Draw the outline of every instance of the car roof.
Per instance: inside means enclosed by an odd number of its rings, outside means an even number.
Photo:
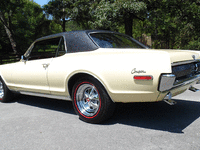
[[[44,40],[50,39],[58,37],[65,37],[65,40],[67,49],[67,53],[79,52],[88,51],[92,51],[98,49],[99,47],[91,38],[89,35],[91,33],[111,33],[122,34],[117,32],[106,30],[77,30],[79,31],[74,31],[64,32],[47,36],[37,39],[35,42],[39,41]],[[145,48],[146,46],[142,44],[134,39],[133,39],[135,42],[139,44]],[[124,35],[123,33],[122,35]]]
[[[36,42],[44,40],[52,39],[53,38],[60,37],[64,36],[65,38],[66,45],[67,47],[67,51],[68,53],[77,52],[87,51],[91,51],[95,50],[99,48],[99,46],[94,43],[91,39],[89,35],[91,33],[100,33],[104,32],[111,33],[116,33],[116,32],[104,30],[77,30],[79,31],[74,31],[64,32],[56,34],[54,34],[40,38],[35,41]]]
[[[36,39],[36,41],[40,41],[46,39],[54,38],[67,35],[71,34],[75,34],[79,35],[80,33],[80,35],[84,33],[86,34],[93,33],[105,32],[112,33],[116,33],[120,34],[120,33],[112,31],[106,30],[75,30],[77,31],[73,31],[63,32],[59,33],[46,36]]]

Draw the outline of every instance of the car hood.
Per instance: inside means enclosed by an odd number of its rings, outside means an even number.
[[[170,56],[171,63],[186,61],[190,60],[199,59],[200,59],[200,52],[196,51],[188,50],[175,50],[171,49],[173,50],[159,49],[153,49],[156,51],[160,51],[167,52]]]

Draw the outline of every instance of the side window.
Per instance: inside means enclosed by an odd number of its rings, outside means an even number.
[[[58,49],[56,55],[57,56],[61,56],[65,54],[66,54],[64,42],[63,36],[60,40]]]
[[[56,38],[40,41],[35,43],[33,48],[31,52],[28,57],[29,60],[43,59],[48,58],[55,57],[59,47],[59,44],[62,38],[58,37],[60,38]]]

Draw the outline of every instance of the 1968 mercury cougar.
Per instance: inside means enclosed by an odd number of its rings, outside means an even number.
[[[170,98],[189,89],[193,91],[199,90],[192,86],[200,81],[200,59],[198,51],[164,50],[150,49],[129,36],[111,31],[101,31],[87,30],[85,31],[74,31],[56,34],[40,38],[35,41],[21,58],[19,62],[0,66],[0,102],[8,102],[12,100],[15,92],[28,95],[47,97],[57,99],[71,100],[73,104],[75,111],[83,121],[94,123],[99,123],[112,116],[115,107],[115,103],[120,102],[126,103],[133,102],[154,102],[163,100],[172,106],[175,102]]]

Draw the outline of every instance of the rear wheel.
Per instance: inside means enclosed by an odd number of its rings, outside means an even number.
[[[73,90],[73,105],[76,112],[79,115],[80,119],[86,122],[93,123],[99,123],[111,117],[114,111],[115,105],[110,98],[106,92],[103,86],[96,80],[92,78],[93,79],[83,79],[79,81],[74,85]]]
[[[0,102],[10,102],[12,100],[13,96],[13,94],[8,88],[0,76]]]

